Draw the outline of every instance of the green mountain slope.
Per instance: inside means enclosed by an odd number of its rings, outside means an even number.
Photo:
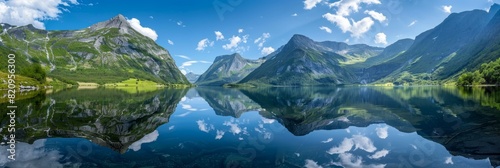
[[[500,40],[498,36],[498,16],[495,16],[499,9],[497,3],[491,7],[490,12],[479,10],[468,11],[459,13],[453,13],[440,24],[434,28],[423,33],[417,36],[412,46],[405,52],[390,60],[368,68],[364,77],[368,76],[373,80],[378,80],[382,83],[388,82],[400,84],[404,83],[421,84],[434,84],[438,81],[440,81],[454,77],[461,73],[464,68],[478,67],[482,63],[491,61],[498,57],[500,46],[498,46]]]
[[[347,84],[356,82],[355,76],[349,71],[342,67],[340,61],[347,58],[336,53],[330,48],[312,40],[302,35],[294,35],[288,43],[283,47],[282,51],[275,55],[274,57],[269,59],[239,82],[240,84],[267,85],[332,85]]]
[[[144,79],[162,83],[190,84],[178,69],[168,51],[158,45],[151,39],[139,33],[133,29],[122,15],[118,15],[110,20],[98,23],[87,28],[80,30],[49,31],[36,29],[31,25],[17,27],[6,24],[2,24],[3,31],[0,35],[0,51],[10,53],[16,53],[19,67],[23,67],[30,66],[34,63],[41,64],[51,77],[65,81],[106,83],[117,82],[132,78]],[[6,61],[6,57],[1,57],[3,65]]]
[[[262,59],[256,60],[251,60],[245,59],[236,53],[231,55],[225,55],[216,57],[213,63],[198,79],[194,84],[200,85],[204,85],[221,86],[230,83],[237,82],[243,78],[255,69],[261,65],[263,61]]]

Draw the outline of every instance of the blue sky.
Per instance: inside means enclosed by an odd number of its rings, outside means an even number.
[[[139,21],[142,28],[151,28],[150,32],[157,35],[156,42],[168,50],[180,68],[187,72],[191,71],[200,74],[208,68],[216,56],[238,52],[246,58],[256,59],[285,44],[293,34],[303,34],[317,41],[339,41],[351,44],[363,43],[371,45],[384,47],[402,38],[413,38],[420,33],[436,26],[450,14],[474,9],[487,10],[494,3],[500,3],[500,0],[202,0],[143,0],[139,1],[55,0],[38,1],[34,0],[0,0],[0,22],[18,25],[33,24],[38,27],[50,30],[82,29],[98,22],[107,20],[119,14],[123,14],[127,19]],[[26,14],[16,17],[11,13],[16,10]],[[217,38],[216,32],[223,35]]]

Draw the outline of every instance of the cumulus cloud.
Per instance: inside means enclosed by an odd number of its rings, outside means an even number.
[[[220,139],[222,138],[225,133],[224,131],[217,130],[215,139],[219,140]]]
[[[174,45],[174,42],[169,39],[168,42],[170,45]]]
[[[261,50],[261,54],[264,56],[268,55],[275,51],[276,50],[272,47],[265,47]]]
[[[323,26],[319,27],[320,30],[323,30],[328,33],[332,33],[332,31],[329,27]]]
[[[332,8],[333,7],[337,7],[337,14],[341,16],[349,16],[353,11],[354,13],[358,12],[361,7],[359,6],[362,4],[380,4],[382,3],[378,0],[341,0],[330,4],[329,6]]]
[[[372,18],[380,22],[382,22],[386,21],[387,17],[386,19],[386,16],[381,13],[377,12],[373,10],[366,10],[365,13],[366,14],[370,15]]]
[[[1,0],[0,3],[0,23],[6,23],[19,26],[25,26],[23,25],[33,24],[34,27],[41,29],[45,29],[45,24],[40,21],[47,20],[51,20],[58,19],[62,12],[61,10],[67,11],[67,9],[61,7],[67,7],[71,5],[66,2],[59,0],[42,0],[44,1],[36,0],[11,0],[7,1]],[[74,5],[79,5],[78,1],[74,0],[70,0],[69,2]]]
[[[224,38],[223,34],[219,31],[216,31],[214,32],[216,36],[216,41],[221,40],[225,39]]]
[[[442,6],[442,11],[446,13],[451,13],[452,6],[450,5],[444,5],[446,6]]]
[[[141,149],[141,145],[145,143],[150,143],[156,141],[159,135],[158,131],[157,130],[153,131],[153,132],[146,135],[144,137],[130,145],[129,148],[130,149],[132,149],[134,151],[139,151]]]
[[[294,16],[294,17],[299,15],[296,13],[295,13],[290,16]]]
[[[134,18],[131,19],[126,21],[131,25],[132,28],[143,35],[152,39],[155,41],[156,41],[158,36],[156,32],[153,29],[146,27],[141,26],[140,21],[138,19]]]
[[[258,44],[259,49],[262,48],[267,39],[270,38],[271,34],[270,36],[270,33],[263,33],[262,36],[261,36],[255,40],[254,41],[255,44]]]
[[[315,6],[323,0],[304,0],[304,9],[309,10],[310,10],[315,7],[317,7]]]
[[[206,38],[204,39],[203,39],[198,42],[196,50],[201,51],[205,50],[206,47],[211,46],[209,47],[213,46],[214,42],[209,40],[210,39]]]
[[[327,13],[322,16],[332,23],[337,25],[344,33],[349,32],[351,32],[351,36],[359,38],[360,37],[365,33],[369,31],[372,26],[373,26],[374,22],[370,17],[366,17],[357,22],[353,20],[350,21],[349,19],[343,16],[329,13]]]
[[[196,122],[198,126],[199,130],[207,133],[211,130],[211,126],[210,128],[207,123],[206,124],[204,120],[199,120],[197,121]]]
[[[388,127],[386,126],[382,127],[380,127],[376,128],[376,133],[378,137],[382,139],[386,139],[388,136]]]
[[[362,36],[365,33],[370,30],[374,23],[374,22],[370,17],[366,17],[356,22],[354,19],[349,19],[346,17],[352,14],[350,13],[357,13],[361,9],[360,4],[381,4],[380,0],[341,0],[336,2],[328,4],[331,8],[336,7],[337,11],[335,14],[327,13],[322,16],[333,24],[337,25],[344,33],[351,32],[351,36],[358,38]],[[383,14],[373,11],[372,12],[368,11],[369,12],[365,12],[372,17],[377,20],[387,20]]]
[[[238,29],[238,33],[243,33],[244,29],[240,29],[242,28]]]
[[[222,46],[225,50],[229,50],[235,48],[237,48],[240,42],[241,44],[242,40],[239,36],[231,36],[233,37],[229,38],[230,43],[228,44],[226,44]]]
[[[237,123],[236,123],[229,121],[225,121],[223,124],[223,125],[231,127],[230,128],[230,132],[234,134],[239,134],[243,131],[242,130]]]
[[[271,124],[275,122],[277,120],[272,119],[268,119],[268,118],[261,117],[262,122],[266,124]]]
[[[380,44],[387,45],[386,35],[383,33],[377,33],[375,37],[374,43],[375,42],[376,44]]]
[[[308,159],[304,160],[307,162],[305,163],[304,167],[309,168],[322,168],[322,166],[318,165],[316,161]]]
[[[363,150],[367,152],[374,152],[377,148],[374,146],[372,141],[368,137],[360,135],[353,135],[352,138],[344,138],[344,139],[339,146],[335,147],[333,147],[327,151],[327,153],[332,154],[338,154],[345,153],[352,150],[354,146],[354,150],[359,149]]]
[[[411,27],[415,25],[418,21],[416,20],[412,21],[408,26],[409,27]]]
[[[364,168],[383,168],[387,165],[385,164],[373,164],[367,165],[363,164],[363,160],[362,157],[356,156],[350,153],[341,153],[343,154],[339,154],[340,162],[334,163],[334,165],[345,167],[359,168],[363,167]]]

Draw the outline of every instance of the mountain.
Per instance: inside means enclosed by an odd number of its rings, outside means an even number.
[[[499,7],[495,3],[488,12],[481,10],[476,10],[450,14],[444,21],[434,28],[422,33],[416,37],[415,41],[407,51],[390,60],[366,69],[366,73],[362,79],[369,80],[383,79],[379,82],[410,83],[415,83],[419,81],[429,81],[443,80],[455,76],[466,67],[476,67],[481,63],[493,60],[498,54],[500,48],[498,45],[500,41],[498,31],[498,20],[500,16],[497,15]]]
[[[349,71],[341,66],[341,61],[345,61],[349,59],[344,56],[337,54],[339,50],[333,47],[333,43],[327,42],[316,42],[303,35],[294,35],[282,49],[282,50],[273,57],[264,62],[261,66],[254,70],[239,82],[241,84],[245,83],[249,84],[282,85],[334,85],[355,83],[357,78]]]
[[[200,85],[204,85],[221,86],[230,83],[237,82],[243,78],[251,72],[262,64],[263,60],[261,59],[257,60],[253,60],[245,59],[240,55],[236,53],[229,55],[225,55],[216,57],[213,63],[198,79],[194,84]]]
[[[108,83],[119,82],[131,78],[135,78],[154,81],[159,83],[184,84],[190,84],[177,67],[168,51],[157,44],[151,39],[134,30],[122,15],[118,15],[110,20],[98,23],[87,28],[79,30],[65,30],[49,31],[37,29],[31,25],[23,26],[13,26],[6,24],[1,24],[2,33],[0,35],[0,47],[1,53],[16,53],[17,65],[20,68],[32,66],[32,64],[41,64],[43,68],[48,72],[48,76],[62,81],[73,82],[85,82]],[[6,57],[2,57],[0,61],[2,63],[1,70],[5,71]]]
[[[201,75],[192,73],[193,72],[187,72],[189,73],[185,74],[186,77],[189,82],[192,83],[196,82]]]

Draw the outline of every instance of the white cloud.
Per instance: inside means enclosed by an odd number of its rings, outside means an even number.
[[[64,12],[60,10],[69,11],[65,8],[61,8],[64,7],[70,6],[68,3],[60,0],[42,0],[44,1],[36,0],[11,0],[7,1],[1,0],[0,3],[0,23],[6,23],[19,26],[25,26],[23,25],[33,24],[34,27],[41,29],[45,29],[44,23],[41,21],[46,20],[51,20],[58,19],[60,14]],[[77,5],[80,4],[75,0],[70,0],[70,4]]]
[[[175,55],[181,58],[188,59],[186,60],[191,60],[191,58],[187,56],[183,55]]]
[[[338,147],[333,147],[327,151],[327,153],[332,154],[338,154],[345,153],[349,151],[354,147],[354,150],[359,149],[369,152],[373,152],[377,149],[373,144],[373,143],[368,137],[360,135],[353,135],[352,138],[344,138],[344,139]]]
[[[242,39],[242,41],[243,43],[247,43],[247,41],[249,37],[248,33],[247,35],[244,35]]]
[[[442,11],[446,13],[451,13],[452,6],[450,5],[444,5],[446,6],[442,6]]]
[[[213,46],[214,42],[209,40],[207,39],[209,38],[204,38],[206,39],[203,39],[198,42],[196,50],[201,51],[205,50],[205,48],[209,46]]]
[[[184,69],[182,69],[180,70],[183,75],[186,75],[187,73],[188,72]]]
[[[322,168],[322,166],[318,165],[316,161],[308,159],[304,160],[307,162],[305,163],[304,167],[309,168]]]
[[[135,142],[129,146],[129,149],[132,149],[134,151],[139,151],[141,149],[141,145],[145,143],[150,143],[156,141],[159,135],[158,131],[157,130],[153,131],[153,132],[146,135],[139,140]]]
[[[411,22],[408,26],[408,27],[412,27],[414,25],[419,21],[415,20]]]
[[[271,124],[275,122],[277,120],[271,119],[270,119],[262,117],[261,119],[263,123],[267,124]]]
[[[210,131],[210,126],[209,128],[208,124],[206,124],[204,120],[199,120],[195,122],[199,125],[198,126],[199,130],[207,133]]]
[[[225,133],[224,131],[217,130],[215,139],[219,140],[220,139],[222,138]]]
[[[299,15],[296,13],[295,13],[290,16],[294,16],[294,17]]]
[[[315,6],[323,0],[304,0],[304,9],[309,10],[315,7],[317,7]]]
[[[337,15],[344,16],[349,16],[353,11],[354,13],[358,12],[361,7],[359,6],[362,4],[380,4],[382,3],[378,0],[341,0],[330,4],[329,6],[332,7],[337,7]]]
[[[324,141],[320,141],[323,143],[328,143],[334,140],[332,139],[334,138],[328,138],[328,139]]]
[[[375,42],[376,44],[380,44],[387,45],[386,35],[383,33],[377,33],[375,37],[374,43]]]
[[[216,41],[221,40],[225,39],[224,38],[223,34],[219,31],[216,31],[214,32],[216,36]]]
[[[351,32],[351,36],[359,38],[362,35],[368,31],[369,31],[374,22],[370,17],[366,17],[361,20],[357,22],[353,20],[349,21],[346,17],[339,15],[328,13],[323,15],[324,19],[325,18],[332,23],[337,25],[344,33],[349,32]]]
[[[386,16],[381,13],[377,12],[373,10],[367,10],[366,9],[365,14],[371,15],[370,16],[373,18],[378,21],[382,23],[383,22],[387,20]]]
[[[192,64],[201,63],[209,64],[212,62],[206,61],[201,61],[193,60],[191,61],[187,61],[182,63],[182,65],[178,68],[184,68],[194,65]]]
[[[384,149],[380,151],[379,151],[374,154],[370,156],[367,156],[371,159],[379,159],[386,156],[388,153],[389,155],[389,151],[385,149]]]
[[[380,127],[376,128],[376,133],[378,137],[382,139],[386,139],[388,136],[388,127],[386,126],[382,127]]]
[[[445,164],[454,164],[453,160],[452,162],[452,157],[450,156],[451,157],[447,157],[445,161]]]
[[[155,41],[156,41],[158,36],[156,32],[153,29],[146,27],[141,26],[140,21],[138,19],[134,18],[131,19],[126,21],[131,25],[132,28],[141,34],[154,40]]]
[[[77,5],[80,3],[76,0],[69,0],[70,2],[71,3]]]
[[[231,127],[230,128],[230,132],[234,134],[238,134],[242,132],[242,129],[238,126],[239,125],[230,121],[225,121],[223,124],[223,125]]]
[[[237,48],[240,42],[241,44],[242,40],[239,36],[231,36],[233,37],[229,38],[230,43],[228,44],[226,44],[222,46],[225,50],[229,50],[235,48]]]
[[[332,33],[332,30],[328,27],[324,26],[320,26],[322,27],[319,27],[319,29],[323,30],[328,33]]]
[[[168,130],[172,130],[176,127],[173,125],[169,127]]]
[[[168,42],[170,45],[174,45],[174,42],[169,39]]]
[[[64,167],[64,163],[58,162],[64,157],[56,150],[50,150],[45,147],[46,139],[42,140],[37,140],[30,144],[22,142],[16,143],[16,157],[14,162],[6,157],[11,153],[6,149],[10,148],[6,145],[0,145],[0,167],[18,167],[23,168],[34,167],[42,165],[46,167]],[[74,149],[73,147],[70,148]]]
[[[242,33],[244,30],[245,29],[240,29],[242,28],[238,29],[238,33]]]
[[[265,47],[261,50],[261,54],[264,56],[268,55],[275,51],[276,50],[272,47]]]
[[[270,36],[270,33],[263,33],[262,36],[261,36],[255,40],[254,41],[255,44],[259,43],[258,44],[259,49],[263,47],[263,46],[266,41],[266,39],[270,38],[271,34]]]
[[[345,167],[356,168],[383,168],[387,165],[383,164],[375,164],[365,165],[364,166],[362,157],[357,157],[350,153],[341,153],[343,154],[339,154],[340,162],[341,163],[334,163],[334,165]]]
[[[182,27],[186,27],[185,23],[184,25],[182,21],[177,21],[176,23],[177,25]]]

